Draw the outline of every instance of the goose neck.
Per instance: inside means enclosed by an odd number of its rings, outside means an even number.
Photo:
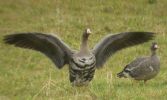
[[[152,50],[151,56],[152,56],[156,55],[156,51],[154,50]]]
[[[83,34],[82,39],[81,46],[80,47],[80,51],[88,51],[88,35]]]

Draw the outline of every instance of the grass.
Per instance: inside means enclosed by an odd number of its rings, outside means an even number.
[[[87,99],[91,100],[128,100],[132,99],[137,100],[145,100],[149,99],[154,100],[166,100],[167,96],[167,69],[166,64],[167,55],[166,51],[167,45],[166,46],[167,40],[166,38],[167,34],[167,11],[167,1],[163,0],[157,1],[153,3],[149,3],[150,0],[85,0],[83,3],[83,0],[30,0],[26,1],[20,0],[0,0],[0,73],[0,100],[74,100],[83,100]],[[124,66],[135,58],[142,55],[149,55],[149,47],[151,42],[123,50],[112,56],[108,61],[103,68],[96,71],[94,80],[86,87],[72,87],[68,79],[68,67],[66,66],[61,70],[57,69],[51,61],[43,55],[37,52],[13,47],[14,46],[5,45],[2,41],[3,35],[19,32],[32,32],[55,33],[64,41],[73,48],[78,49],[82,32],[87,27],[91,28],[94,34],[90,38],[89,44],[92,48],[101,38],[110,33],[117,33],[127,31],[149,31],[156,32],[157,34],[155,41],[157,41],[160,47],[158,53],[161,59],[161,70],[158,76],[150,81],[145,85],[141,82],[136,83],[130,80],[117,78],[116,75]]]

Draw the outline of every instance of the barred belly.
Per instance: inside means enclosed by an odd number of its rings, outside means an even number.
[[[93,79],[95,71],[95,62],[94,62],[91,64],[83,66],[78,65],[78,64],[73,61],[71,62],[70,63],[69,69],[70,77],[70,82],[71,82],[73,86],[79,86],[86,85]]]

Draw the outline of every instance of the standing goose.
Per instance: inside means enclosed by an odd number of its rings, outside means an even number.
[[[70,82],[75,86],[80,86],[88,84],[93,78],[95,71],[96,68],[98,68],[102,67],[109,57],[116,52],[124,48],[132,46],[146,42],[150,40],[154,37],[154,33],[148,32],[127,32],[114,35],[109,35],[104,38],[91,50],[89,50],[87,42],[88,42],[88,38],[91,33],[90,29],[86,29],[83,34],[82,36],[82,40],[80,49],[78,52],[74,52],[74,50],[72,50],[62,41],[58,38],[58,37],[46,34],[40,33],[18,33],[10,35],[6,35],[4,38],[4,42],[8,44],[12,44],[18,47],[33,49],[34,50],[39,51],[44,54],[51,59],[56,66],[60,69],[66,64],[70,65],[69,66],[69,72]]]
[[[151,56],[147,57],[140,57],[131,62],[130,64],[126,65],[126,66],[123,70],[123,71],[117,74],[119,78],[123,77],[127,78],[128,77],[132,78],[136,80],[144,80],[144,83],[146,83],[146,81],[155,77],[158,73],[160,69],[160,61],[157,55],[156,56],[156,51],[158,47],[157,43],[152,43],[151,49],[150,47],[152,54],[151,52]]]

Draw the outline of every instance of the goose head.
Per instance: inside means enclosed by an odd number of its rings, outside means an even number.
[[[159,48],[156,42],[153,42],[151,48],[152,55],[151,53],[152,56],[156,55],[156,50]]]
[[[85,29],[83,33],[83,37],[81,38],[88,38],[90,34],[92,34],[91,30],[89,29],[91,28],[86,28],[88,29]]]
[[[151,51],[155,51],[159,48],[156,42],[153,42],[151,47]]]
[[[85,32],[87,34],[91,34],[92,33],[88,27]]]

